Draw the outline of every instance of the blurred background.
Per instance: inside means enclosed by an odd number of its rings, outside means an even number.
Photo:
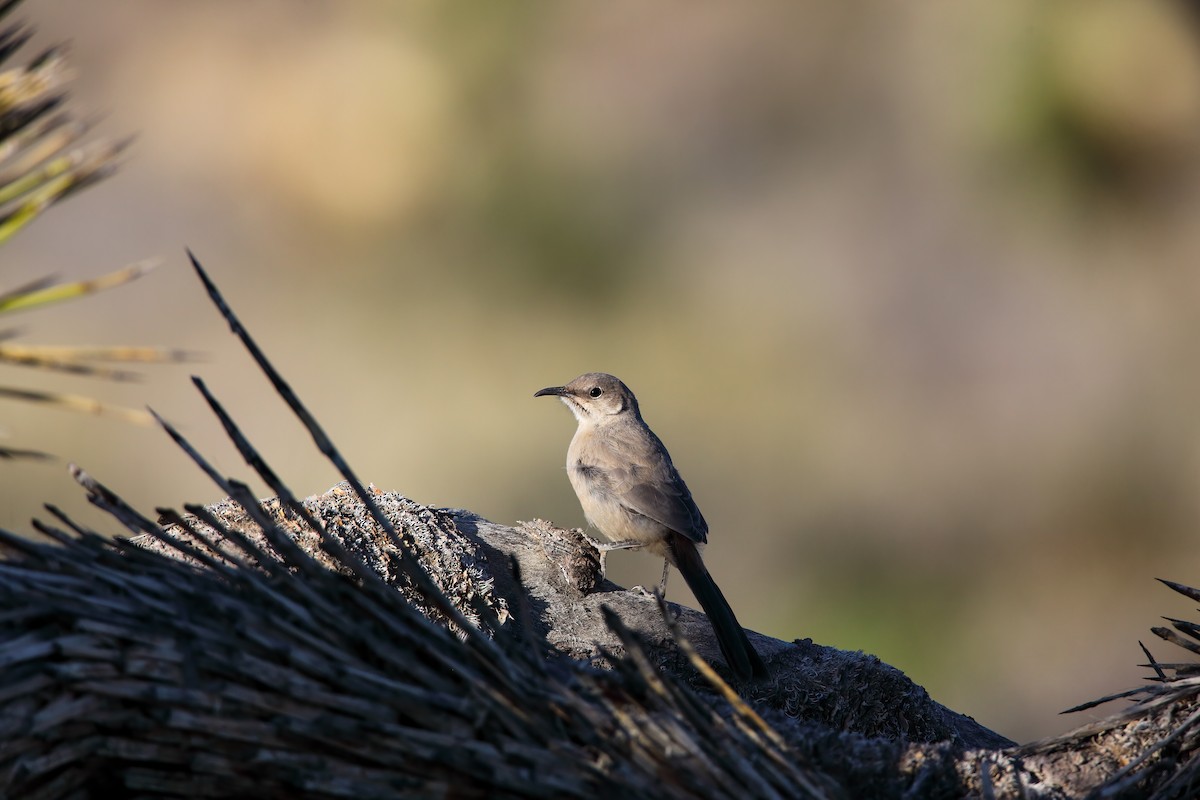
[[[1060,709],[1142,681],[1140,638],[1164,661],[1179,657],[1148,633],[1159,617],[1196,611],[1153,578],[1200,584],[1200,19],[1183,0],[958,2],[560,3],[28,0],[20,15],[38,25],[37,45],[73,41],[75,107],[104,115],[104,133],[139,136],[119,174],[49,212],[4,248],[0,280],[9,287],[49,273],[81,279],[154,255],[165,265],[132,286],[15,319],[39,343],[166,345],[203,351],[203,363],[147,368],[140,384],[113,384],[6,369],[2,379],[156,410],[175,422],[227,473],[249,475],[187,380],[200,373],[299,494],[320,493],[338,480],[220,322],[187,266],[182,248],[193,247],[251,330],[366,480],[429,504],[469,508],[500,523],[543,516],[565,526],[584,523],[562,466],[574,424],[565,408],[532,392],[598,369],[626,380],[688,481],[713,530],[707,559],[743,623],[763,633],[869,652],[902,669],[943,703],[1023,742],[1087,722]],[[220,497],[159,431],[6,401],[0,411],[7,444],[50,450],[85,467],[145,510]],[[61,464],[1,464],[0,526],[24,531],[48,500],[111,532],[113,526],[87,506]],[[646,555],[615,553],[610,575],[624,584],[655,582],[661,565]],[[670,595],[691,602],[677,579]]]

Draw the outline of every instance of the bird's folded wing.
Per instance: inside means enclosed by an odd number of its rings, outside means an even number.
[[[620,501],[632,511],[652,519],[695,542],[704,544],[707,540],[707,524],[695,503],[685,483],[674,473],[670,480],[656,481],[635,480],[613,481],[622,488],[619,493]]]

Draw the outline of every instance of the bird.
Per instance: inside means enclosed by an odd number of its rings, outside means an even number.
[[[578,423],[567,452],[566,470],[588,522],[610,540],[601,549],[641,548],[664,557],[663,588],[671,565],[679,571],[709,618],[724,659],[739,681],[767,678],[768,671],[704,563],[701,552],[707,541],[709,527],[661,440],[643,420],[637,398],[621,380],[607,373],[592,372],[581,375],[567,384],[540,389],[533,396],[556,396],[568,407]]]

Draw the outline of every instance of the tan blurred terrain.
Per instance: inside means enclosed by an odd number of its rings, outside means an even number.
[[[5,287],[51,272],[79,278],[155,255],[168,263],[154,275],[106,296],[16,319],[43,343],[154,343],[206,351],[206,363],[156,370],[131,386],[8,372],[4,378],[155,409],[180,425],[225,471],[247,474],[186,379],[202,374],[299,494],[321,492],[337,480],[223,328],[187,268],[182,247],[192,246],[264,347],[366,479],[424,502],[469,508],[501,523],[538,516],[583,524],[561,465],[574,424],[565,410],[531,398],[535,390],[595,369],[621,375],[674,455],[713,531],[707,559],[743,623],[765,633],[872,652],[926,686],[936,699],[1019,741],[1062,731],[1084,720],[1056,717],[1058,709],[1141,681],[1139,647],[1158,617],[1193,611],[1152,578],[1195,583],[1200,572],[1200,224],[1200,19],[1174,2],[780,3],[755,5],[369,2],[26,0],[41,45],[71,38],[78,79],[71,102],[104,115],[106,133],[139,135],[122,172],[50,213],[5,248],[0,276]],[[218,495],[159,432],[8,403],[0,416],[8,436],[76,461],[149,511]],[[60,465],[1,464],[0,526],[22,530],[48,499],[97,524]],[[618,553],[609,561],[618,582],[654,582],[660,566],[649,557]]]

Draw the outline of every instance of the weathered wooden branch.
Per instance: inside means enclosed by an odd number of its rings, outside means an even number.
[[[7,559],[0,561],[0,796],[19,798],[102,797],[683,797],[940,798],[1196,797],[1200,771],[1194,752],[1200,737],[1200,680],[1193,665],[1152,663],[1158,682],[1125,695],[1135,701],[1121,713],[1059,738],[1021,747],[937,703],[898,671],[867,655],[754,636],[773,673],[769,680],[731,688],[711,667],[720,657],[704,616],[604,582],[595,548],[579,533],[536,521],[510,529],[464,511],[434,509],[361,485],[332,443],[251,339],[197,263],[204,284],[233,330],[347,480],[323,495],[299,501],[199,380],[196,384],[244,457],[278,497],[257,502],[242,483],[217,473],[194,447],[164,421],[163,427],[231,499],[149,520],[81,470],[74,473],[93,501],[136,536],[114,540],[84,529],[52,507],[58,525],[35,525],[52,542],[33,542],[0,530]],[[1200,626],[1179,620],[1156,634],[1199,651]]]
[[[11,558],[0,564],[0,781],[11,797],[105,796],[105,792],[151,796],[424,796],[865,797],[1078,797],[1101,785],[1129,778],[1129,796],[1146,796],[1147,787],[1195,780],[1196,678],[1127,711],[1125,718],[1094,724],[1070,736],[1022,748],[937,704],[903,675],[870,656],[755,636],[773,677],[734,696],[722,682],[711,683],[677,644],[681,633],[708,659],[719,656],[703,615],[671,605],[679,620],[671,632],[654,598],[608,584],[598,573],[598,556],[581,534],[538,521],[509,529],[465,512],[426,508],[395,494],[372,491],[372,498],[400,535],[397,543],[384,532],[348,483],[300,504],[323,531],[319,536],[295,510],[273,498],[249,510],[232,500],[165,518],[162,532],[82,473],[95,502],[145,534],[115,543],[87,531],[43,528],[58,546],[1,536]],[[411,577],[415,561],[471,628],[457,630]],[[1123,777],[1120,771],[1148,751],[1152,754]],[[622,622],[606,622],[605,606]]]
[[[603,579],[598,552],[578,529],[567,531],[540,520],[513,528],[490,522],[468,512],[427,509],[394,494],[377,494],[376,501],[404,533],[406,542],[432,579],[476,625],[483,624],[475,606],[487,605],[504,625],[531,628],[520,632],[548,645],[556,657],[610,668],[606,653],[623,654],[622,641],[606,623],[602,608],[607,607],[642,638],[657,667],[700,689],[706,684],[682,655],[655,598],[643,592],[625,590]],[[785,642],[755,634],[755,644],[773,669],[774,680],[742,687],[748,696],[785,715],[868,736],[927,742],[949,741],[966,748],[1005,747],[1014,743],[931,700],[927,693],[900,673],[872,656],[820,646],[808,640]],[[306,506],[347,549],[430,614],[432,609],[389,566],[404,556],[382,536],[348,485],[340,485],[322,496],[307,499]],[[671,604],[676,629],[727,677],[712,631],[703,613]],[[262,505],[319,564],[339,570],[338,561],[320,550],[320,539],[287,513],[277,500]],[[237,503],[227,502],[207,509],[223,528],[246,531],[265,545],[253,522]],[[169,544],[143,535],[138,544],[168,555],[178,552]],[[210,540],[221,540],[220,534],[191,517],[187,524]],[[196,535],[176,526],[169,531],[192,545],[200,545]],[[512,615],[514,605],[523,604],[530,610],[518,619]],[[515,562],[521,579],[510,568]]]

